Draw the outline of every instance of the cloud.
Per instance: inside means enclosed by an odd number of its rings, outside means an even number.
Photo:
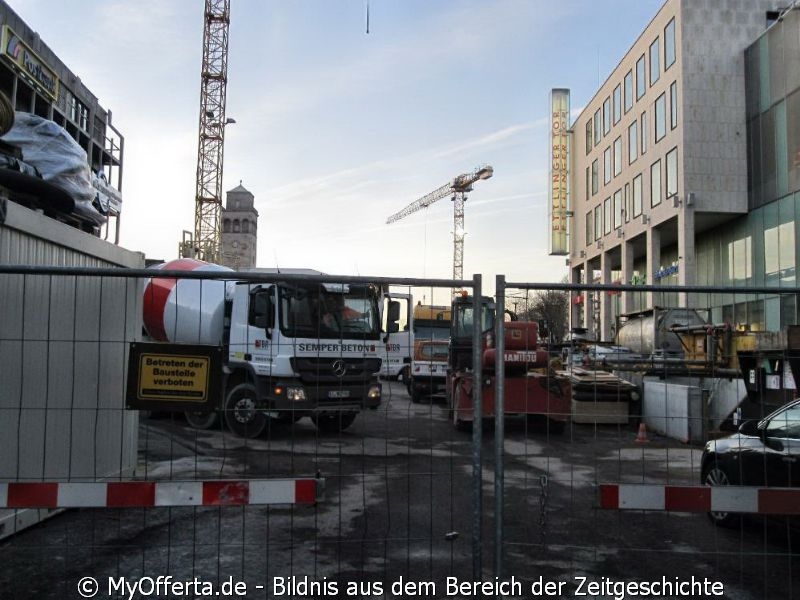
[[[548,121],[545,117],[529,123],[523,123],[510,126],[503,129],[452,145],[433,154],[431,158],[448,158],[464,154],[471,151],[502,147],[509,144],[519,136],[541,127],[548,125]]]

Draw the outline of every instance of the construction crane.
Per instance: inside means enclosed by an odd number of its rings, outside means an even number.
[[[221,258],[221,243],[220,239],[222,198],[222,184],[225,126],[236,121],[226,117],[226,97],[228,46],[230,15],[230,0],[205,0],[205,19],[201,76],[201,86],[198,153],[195,202],[195,223],[193,239],[185,239],[181,244],[181,256],[199,258],[208,262],[219,263]]]
[[[453,280],[459,280],[463,278],[464,211],[464,204],[466,200],[466,193],[472,191],[472,186],[476,181],[490,178],[493,174],[493,167],[484,165],[467,174],[458,175],[451,182],[424,196],[388,218],[386,223],[390,224],[431,205],[438,200],[450,195],[454,204],[453,255]]]

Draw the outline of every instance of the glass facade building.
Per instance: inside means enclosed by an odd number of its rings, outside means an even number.
[[[746,126],[748,165],[748,214],[726,225],[697,236],[697,285],[796,287],[800,214],[800,10],[794,9],[785,14],[745,51]],[[798,322],[796,297],[792,296],[733,297],[729,294],[711,297],[712,314],[715,321],[745,325],[753,330],[774,331]]]

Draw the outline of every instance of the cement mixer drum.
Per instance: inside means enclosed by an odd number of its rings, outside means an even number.
[[[232,297],[235,282],[230,280],[206,279],[183,279],[154,277],[146,280],[143,296],[143,319],[146,332],[153,340],[177,343],[221,345],[223,340],[225,301]],[[193,259],[179,259],[155,266],[153,270],[178,271],[224,271],[234,273],[230,268]]]

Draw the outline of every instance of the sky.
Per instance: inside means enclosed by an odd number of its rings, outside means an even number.
[[[448,197],[391,225],[385,218],[460,175],[487,163],[495,169],[493,178],[476,183],[465,204],[464,278],[478,272],[493,283],[496,273],[516,282],[558,282],[568,274],[564,256],[548,256],[548,179],[549,95],[552,87],[570,88],[572,115],[578,114],[661,7],[661,0],[244,0],[231,0],[227,115],[237,121],[226,128],[223,191],[242,185],[254,194],[259,217],[257,267],[306,267],[332,274],[394,277],[451,278],[453,257],[453,206]],[[183,230],[193,230],[203,28],[203,0],[8,0],[10,5],[113,114],[113,124],[125,136],[121,245],[155,259],[175,259]]]

